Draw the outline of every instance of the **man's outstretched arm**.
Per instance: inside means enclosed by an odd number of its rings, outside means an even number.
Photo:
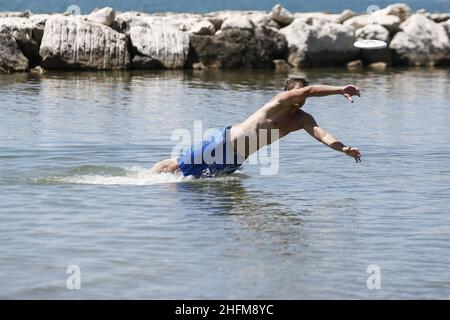
[[[279,96],[279,100],[286,103],[291,104],[299,103],[305,100],[310,97],[320,97],[332,95],[342,95],[348,99],[349,101],[353,103],[352,96],[361,96],[359,89],[353,85],[349,85],[344,87],[340,87],[324,85],[314,85],[296,89],[295,89],[281,93]]]
[[[354,158],[356,162],[361,162],[361,155],[359,149],[347,146],[346,146],[335,138],[334,136],[328,133],[323,129],[319,127],[314,118],[308,113],[304,112],[304,116],[303,128],[313,137],[324,144],[333,149],[344,153]]]

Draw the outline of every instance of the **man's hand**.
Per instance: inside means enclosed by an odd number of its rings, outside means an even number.
[[[356,95],[361,96],[359,89],[356,86],[350,85],[343,87],[323,85],[312,85],[293,90],[285,91],[277,95],[276,98],[278,102],[290,107],[295,104],[299,103],[304,104],[306,99],[312,97],[322,97],[332,95],[344,95],[349,101],[353,103],[352,96]]]
[[[352,103],[354,102],[352,98],[352,96],[356,96],[361,97],[361,94],[359,90],[356,86],[352,85],[348,85],[348,86],[343,87],[341,91],[344,96]]]
[[[341,150],[345,153],[350,156],[354,158],[357,163],[360,162],[361,162],[361,154],[359,149],[357,148],[349,147],[345,147]]]

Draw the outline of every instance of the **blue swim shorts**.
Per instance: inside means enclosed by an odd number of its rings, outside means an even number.
[[[187,150],[181,153],[177,160],[180,170],[184,176],[193,176],[197,178],[204,177],[212,177],[221,174],[229,174],[233,173],[241,167],[243,163],[242,157],[241,157],[235,152],[230,139],[230,131],[231,127],[227,127],[217,131],[217,134],[211,136],[201,142],[201,144],[192,146]]]

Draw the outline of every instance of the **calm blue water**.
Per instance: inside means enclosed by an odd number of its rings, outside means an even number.
[[[361,148],[364,161],[360,164],[321,145],[302,132],[294,133],[280,142],[280,171],[274,176],[260,176],[259,166],[247,165],[242,172],[226,178],[191,181],[168,175],[155,176],[148,169],[156,161],[167,158],[175,142],[171,141],[172,131],[179,128],[193,129],[194,120],[204,120],[204,128],[225,126],[242,120],[274,95],[287,75],[270,72],[181,72],[51,73],[38,77],[26,74],[0,75],[0,258],[0,298],[64,298],[287,298],[450,298],[450,179],[449,118],[450,70],[411,69],[380,73],[351,73],[327,69],[295,74],[308,77],[313,83],[343,84],[357,83],[364,95],[353,106],[338,96],[310,100],[305,109],[315,115],[318,123],[348,144]],[[66,267],[77,264],[81,269],[81,290],[66,289]],[[369,290],[366,286],[368,265],[378,265],[381,269],[381,290]]]
[[[340,12],[345,9],[349,8],[356,12],[365,12],[370,5],[376,5],[383,7],[389,4],[399,2],[407,3],[415,10],[424,8],[430,11],[450,11],[450,0],[405,0],[401,1],[385,0],[348,0],[344,1],[330,0],[307,1],[293,0],[230,0],[226,1],[218,0],[146,0],[130,0],[126,1],[118,0],[44,0],[18,0],[14,1],[4,0],[0,0],[0,11],[9,10],[25,10],[30,9],[34,12],[63,12],[69,5],[78,5],[81,9],[82,13],[85,14],[97,7],[111,6],[117,10],[125,11],[128,10],[136,10],[148,12],[175,11],[173,12],[207,12],[221,10],[270,10],[277,2],[294,12],[320,11],[335,12]]]

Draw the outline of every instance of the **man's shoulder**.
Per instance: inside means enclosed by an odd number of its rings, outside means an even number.
[[[278,107],[284,105],[283,101],[279,99],[279,95],[277,95],[275,96],[265,104],[262,108],[269,109]]]
[[[270,101],[265,104],[273,107],[276,106],[289,106],[289,107],[293,105],[293,103],[299,103],[298,98],[295,102],[291,99],[291,95],[292,93],[288,91],[284,91],[275,95]]]

